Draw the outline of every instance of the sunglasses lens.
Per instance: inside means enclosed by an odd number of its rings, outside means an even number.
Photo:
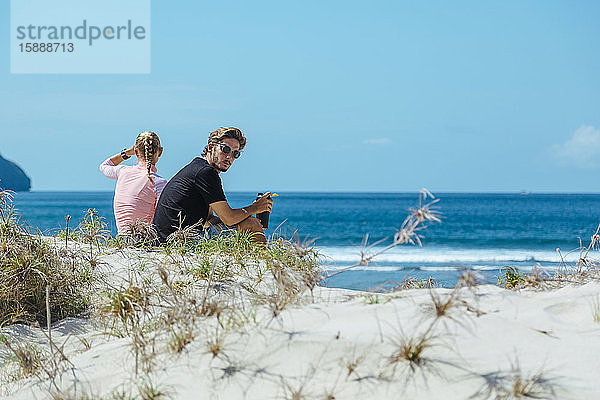
[[[233,150],[227,145],[222,143],[218,143],[222,152],[225,154],[229,154],[231,151],[232,153],[233,158],[237,159],[238,158],[241,156],[241,152],[238,150]]]

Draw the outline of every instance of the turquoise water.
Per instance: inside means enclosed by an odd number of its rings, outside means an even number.
[[[329,286],[363,289],[373,288],[386,282],[399,282],[408,276],[420,278],[432,277],[452,285],[462,268],[472,268],[479,271],[487,282],[495,282],[500,268],[507,265],[529,270],[535,267],[551,271],[559,265],[558,247],[565,253],[579,246],[578,237],[587,242],[600,221],[600,194],[454,194],[437,194],[439,209],[443,216],[442,224],[432,224],[422,232],[424,247],[408,246],[397,247],[378,257],[373,264],[346,272],[326,281]],[[290,236],[296,230],[301,238],[316,239],[317,248],[323,256],[323,264],[330,273],[359,261],[360,245],[365,235],[369,233],[370,243],[393,235],[408,213],[407,208],[417,205],[417,193],[281,193],[275,201],[268,234],[282,222],[280,230]],[[112,230],[116,232],[112,210],[112,192],[32,192],[15,194],[15,204],[30,225],[50,234],[65,226],[65,215],[72,215],[72,227],[88,208],[96,208],[107,220]],[[257,193],[228,193],[228,199],[234,208],[252,203]],[[568,260],[576,260],[577,252],[567,255]]]

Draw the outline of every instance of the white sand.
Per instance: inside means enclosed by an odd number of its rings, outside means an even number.
[[[405,360],[389,363],[403,338],[418,338],[435,320],[430,292],[426,290],[409,290],[390,295],[377,295],[338,289],[316,288],[312,297],[307,293],[303,305],[292,305],[275,318],[266,306],[246,306],[247,323],[217,329],[215,317],[200,321],[193,329],[195,339],[178,354],[168,351],[166,334],[157,338],[154,344],[155,366],[150,374],[135,374],[135,362],[130,339],[104,336],[101,328],[84,319],[68,319],[53,326],[52,337],[61,345],[66,339],[65,352],[71,364],[55,381],[58,387],[73,398],[108,398],[120,390],[134,397],[139,395],[137,387],[147,382],[176,399],[326,399],[329,394],[338,399],[434,399],[503,398],[503,390],[511,391],[517,376],[525,380],[538,374],[545,386],[543,393],[554,391],[556,399],[600,399],[600,324],[594,320],[594,306],[600,299],[600,284],[590,283],[582,286],[542,292],[528,291],[515,292],[489,285],[479,286],[475,290],[461,289],[459,297],[468,304],[471,311],[463,304],[450,310],[448,315],[437,320],[432,330],[434,346],[423,351],[424,362],[414,365]],[[50,398],[51,382],[33,377],[12,383],[1,392],[11,399],[35,399]],[[126,276],[132,261],[116,254],[105,258],[108,264],[102,266],[116,281]],[[14,337],[26,338],[47,348],[47,338],[37,329],[13,325],[4,332]],[[214,358],[207,345],[218,336],[223,342],[223,350]],[[4,352],[0,359],[5,374],[11,365]],[[447,289],[435,289],[432,294],[444,297],[452,292]]]

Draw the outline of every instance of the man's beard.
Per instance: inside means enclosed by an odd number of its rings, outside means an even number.
[[[212,162],[211,163],[210,165],[215,169],[221,172],[226,172],[227,170],[228,169],[224,169],[218,166],[216,163]]]

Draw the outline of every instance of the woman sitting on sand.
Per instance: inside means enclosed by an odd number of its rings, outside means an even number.
[[[99,167],[101,172],[110,179],[117,179],[114,198],[114,213],[119,235],[133,235],[140,222],[149,227],[152,221],[157,201],[167,181],[157,174],[156,164],[163,151],[158,136],[153,132],[146,131],[139,134],[134,145],[107,159]],[[118,165],[135,154],[138,159],[137,166]]]

